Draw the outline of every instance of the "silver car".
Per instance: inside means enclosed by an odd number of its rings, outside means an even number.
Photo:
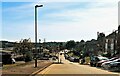
[[[101,65],[103,69],[104,69],[108,70],[109,68],[109,64],[113,62],[118,62],[120,59],[120,58],[119,58],[115,60],[102,63],[102,65]]]

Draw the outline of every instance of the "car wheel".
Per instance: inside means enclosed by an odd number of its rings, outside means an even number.
[[[12,63],[15,64],[15,62]]]
[[[99,67],[99,64],[96,64],[96,67]]]
[[[96,67],[96,64],[93,64],[94,67]]]
[[[90,63],[90,66],[93,66],[93,63]]]

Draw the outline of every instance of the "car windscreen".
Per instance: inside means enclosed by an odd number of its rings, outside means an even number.
[[[110,60],[108,58],[104,57],[98,57],[100,61],[101,60]]]

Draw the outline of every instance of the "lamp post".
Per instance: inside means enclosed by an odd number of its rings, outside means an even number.
[[[36,51],[35,56],[35,67],[37,67],[37,7],[43,7],[43,5],[36,5],[35,8],[35,53]]]

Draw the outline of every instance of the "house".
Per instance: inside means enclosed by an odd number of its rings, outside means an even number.
[[[106,35],[105,42],[105,52],[111,54],[111,56],[115,55],[117,52],[117,37],[118,33],[116,29],[115,31],[114,31],[110,34],[107,36]]]
[[[118,31],[117,42],[117,53],[120,57],[120,24],[118,27]]]

